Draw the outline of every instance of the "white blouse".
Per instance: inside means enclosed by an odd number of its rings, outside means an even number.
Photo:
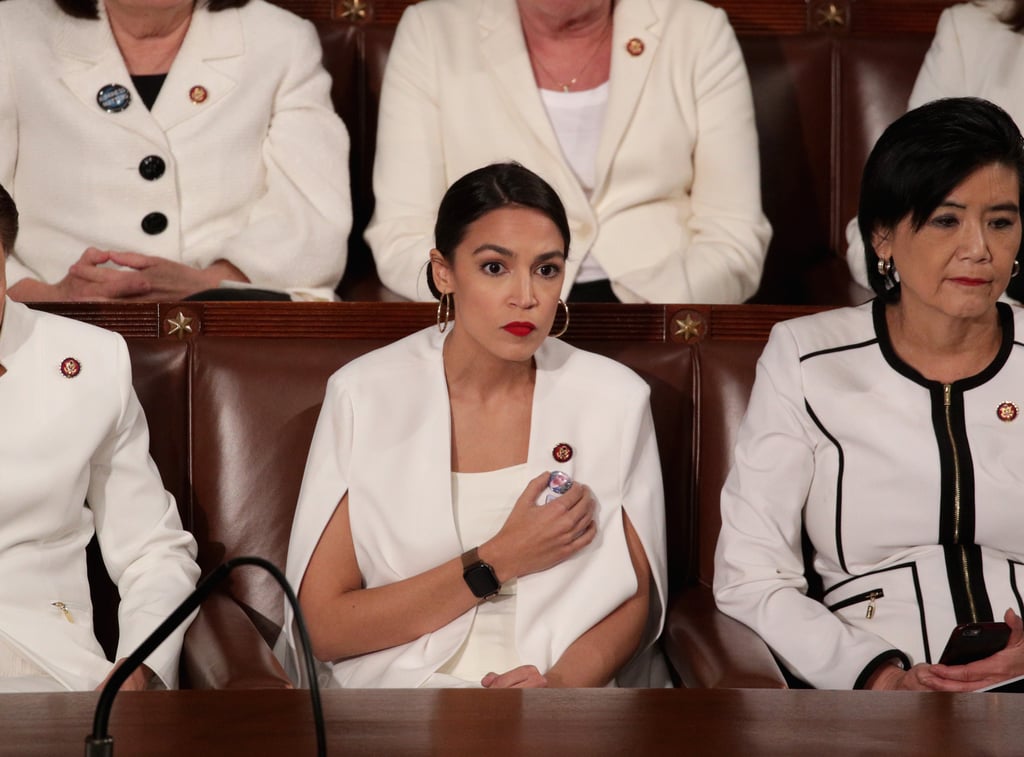
[[[479,683],[488,672],[502,673],[522,665],[515,643],[516,580],[504,583],[497,595],[478,604],[468,636],[461,647],[438,671],[470,683]],[[479,473],[452,473],[452,499],[457,531],[464,550],[477,546],[494,536],[505,522],[528,480],[525,463],[494,471]]]
[[[593,89],[575,92],[566,92],[543,89],[539,90],[545,109],[565,158],[589,200],[596,184],[597,164],[597,153],[604,124],[609,94],[608,81]],[[608,275],[595,257],[586,250],[575,280],[581,283],[607,279]]]

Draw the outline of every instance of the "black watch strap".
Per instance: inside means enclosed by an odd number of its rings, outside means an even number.
[[[479,548],[475,547],[463,553],[461,558],[463,569],[463,578],[476,598],[485,599],[495,595],[499,592],[501,585],[492,566],[482,561],[477,553]]]

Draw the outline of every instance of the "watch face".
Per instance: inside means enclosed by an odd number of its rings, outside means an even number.
[[[485,598],[496,594],[501,587],[491,567],[484,563],[480,562],[471,566],[464,571],[464,578],[467,584],[475,596],[479,598]]]

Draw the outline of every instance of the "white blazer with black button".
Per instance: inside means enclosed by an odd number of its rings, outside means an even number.
[[[211,13],[200,3],[151,113],[134,88],[107,21],[76,19],[62,13],[53,1],[6,0],[0,4],[0,182],[13,194],[21,213],[21,235],[6,268],[9,286],[28,276],[54,284],[87,247],[145,253],[202,268],[222,258],[238,267],[254,284],[269,288],[305,290],[307,297],[330,298],[344,270],[351,217],[347,160],[349,138],[329,99],[330,78],[321,64],[321,46],[312,25],[261,0],[253,0],[242,8]],[[131,105],[119,112],[106,112],[97,102],[97,93],[108,84],[120,84],[131,92]],[[140,175],[139,163],[152,154],[166,162],[162,177],[148,181]],[[163,213],[169,222],[157,235],[144,232],[141,220],[151,213]],[[188,95],[195,85],[205,88],[208,99],[198,104]]]

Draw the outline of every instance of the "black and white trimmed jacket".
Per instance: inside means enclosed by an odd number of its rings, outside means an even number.
[[[716,553],[714,590],[720,609],[756,630],[793,673],[818,688],[858,688],[881,661],[896,656],[905,664],[937,662],[951,630],[961,622],[1000,619],[1007,608],[1024,611],[1020,587],[1024,582],[1024,340],[1024,311],[998,304],[1003,340],[996,359],[978,375],[946,385],[926,379],[894,354],[881,301],[841,309],[777,324],[760,359],[748,409],[738,433],[734,464],[722,492],[722,529]],[[824,604],[807,597],[801,546],[801,528],[805,527],[814,548],[814,569],[824,580]]]

